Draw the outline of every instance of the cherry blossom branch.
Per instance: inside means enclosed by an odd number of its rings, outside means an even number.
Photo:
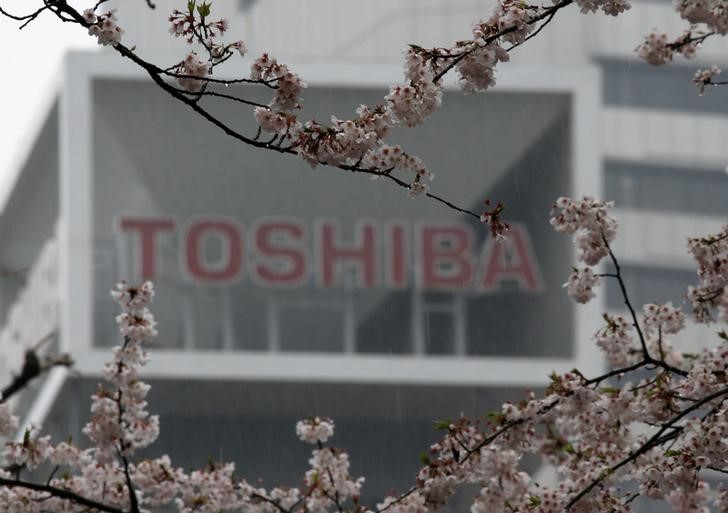
[[[664,436],[667,430],[673,428],[674,424],[686,416],[712,401],[728,394],[728,388],[723,388],[707,396],[684,410],[664,424],[661,428],[639,447],[633,451],[624,459],[604,471],[569,501],[566,507],[567,511],[602,482],[606,477],[611,475],[623,467],[633,462],[639,457],[653,448],[661,445],[677,436],[678,430]]]
[[[275,83],[281,79],[277,78],[267,80],[242,78],[229,79],[225,79],[209,77],[203,77],[170,71],[177,68],[178,64],[169,68],[160,70],[161,74],[171,78],[180,79],[185,79],[198,80],[210,84],[218,84],[227,86],[241,84],[263,85],[271,89],[276,89]]]
[[[107,513],[129,513],[122,509],[111,506],[85,497],[65,489],[52,486],[25,481],[10,479],[0,476],[0,486],[6,487],[10,489],[17,488],[22,488],[38,492],[48,493],[50,496],[65,500],[76,504]]]
[[[686,36],[677,39],[671,43],[667,44],[669,48],[675,51],[681,51],[684,47],[693,45],[702,44],[705,40],[717,34],[711,31],[697,36],[693,36],[691,32],[688,32]]]
[[[615,269],[614,277],[617,281],[621,292],[623,301],[631,316],[633,324],[638,336],[645,360],[651,360],[644,336],[634,308],[630,300],[622,274],[620,265],[606,237],[602,233],[602,239],[603,243],[607,249],[611,262]]]
[[[122,460],[126,485],[128,491],[130,502],[130,513],[140,513],[139,503],[136,491],[132,482],[130,471],[129,462],[126,456],[125,456],[120,452],[118,457]]]
[[[280,153],[292,155],[296,154],[294,149],[277,146],[270,142],[262,142],[254,138],[250,138],[236,131],[201,107],[196,100],[187,96],[180,90],[172,86],[160,76],[165,75],[174,75],[165,72],[157,66],[142,59],[124,45],[120,43],[113,47],[123,56],[127,58],[145,70],[150,77],[158,86],[169,94],[189,107],[202,117],[220,129],[227,135],[244,143],[260,148],[275,151]],[[402,188],[410,189],[411,185],[387,172],[351,165],[342,164],[337,166],[341,169],[359,173],[369,174],[386,178]],[[463,208],[448,200],[438,195],[427,192],[426,196],[458,212],[480,219],[481,215],[470,210]],[[65,3],[65,0],[59,0],[63,10],[76,19],[81,24],[85,23],[82,16],[76,11]],[[221,83],[233,83],[237,82],[228,80]],[[266,85],[270,85],[270,81],[266,81]],[[321,165],[328,165],[322,161]],[[246,82],[252,81],[242,80]]]
[[[496,430],[471,449],[467,449],[465,457],[461,460],[461,464],[465,462],[474,454],[478,453],[483,448],[489,445],[497,439],[512,429],[534,419],[532,418],[519,418],[519,419],[508,421],[502,426]],[[541,408],[533,418],[537,418],[548,412],[558,405],[559,400],[553,400],[553,401]]]
[[[625,367],[612,370],[594,378],[588,379],[582,376],[584,380],[584,383],[586,386],[597,385],[606,380],[612,377],[622,375],[642,368],[651,363],[649,360],[643,359],[642,360],[632,365]]]
[[[464,59],[477,50],[481,46],[474,46],[454,56],[446,56],[451,61],[433,76],[433,82],[438,82],[451,71]],[[548,23],[559,10],[573,3],[575,0],[562,0],[541,13],[530,18],[525,24],[532,25],[544,19],[549,18],[544,25]],[[484,46],[497,40],[503,36],[514,32],[519,29],[519,25],[514,25],[483,38],[478,43]],[[519,44],[514,44],[509,50],[521,45]],[[538,33],[542,27],[535,32]]]
[[[97,36],[101,44],[110,44],[124,57],[128,58],[147,72],[154,82],[174,98],[182,102],[228,135],[245,144],[286,154],[303,156],[312,165],[326,165],[359,172],[371,172],[389,178],[391,182],[404,189],[411,195],[424,195],[449,208],[488,223],[493,234],[499,236],[509,227],[486,213],[477,213],[458,206],[452,202],[434,194],[428,194],[428,186],[420,179],[424,176],[432,176],[419,160],[403,154],[405,167],[418,172],[412,182],[392,177],[391,170],[384,172],[389,166],[361,166],[363,152],[353,165],[345,158],[332,161],[325,157],[306,154],[311,150],[305,141],[297,140],[288,145],[283,144],[285,139],[292,137],[290,127],[276,140],[260,141],[259,136],[249,137],[222,122],[198,103],[203,96],[215,97],[247,105],[263,111],[261,115],[276,119],[280,114],[269,107],[231,94],[206,91],[208,83],[261,83],[280,92],[283,85],[278,75],[271,78],[225,80],[215,79],[209,76],[213,68],[231,57],[234,49],[243,52],[244,46],[240,41],[227,46],[213,42],[213,35],[222,34],[227,28],[227,21],[207,22],[211,4],[199,4],[196,9],[200,19],[195,18],[195,2],[191,2],[188,13],[175,11],[170,19],[177,35],[179,30],[187,34],[189,42],[197,41],[209,54],[209,64],[205,65],[190,54],[187,60],[175,66],[164,69],[144,60],[120,42],[121,31],[115,24],[113,13],[95,15],[92,9],[82,14],[68,4],[66,0],[54,0],[52,12],[66,21],[70,20],[81,25]],[[547,9],[539,7],[515,4],[503,8],[504,19],[512,12],[524,12],[526,20],[501,26],[495,22],[483,26],[483,36],[472,41],[467,49],[447,55],[448,63],[432,79],[432,83],[437,83],[443,75],[477,51],[490,45],[505,52],[497,43],[500,37],[523,42],[516,34],[529,26],[545,20],[527,39],[534,37],[552,20],[557,11],[575,1],[565,0]],[[314,130],[324,135],[341,129],[317,124]],[[175,88],[166,83],[166,77],[177,79],[186,89]]]
[[[721,473],[728,474],[728,470],[726,469],[720,468],[713,466],[710,465],[705,468],[708,468],[709,470]]]
[[[225,99],[255,107],[267,108],[267,106],[263,104],[228,94],[216,92],[214,91],[204,90],[198,93],[199,97],[215,97]],[[177,88],[175,88],[179,93],[185,94],[185,91]]]
[[[295,507],[289,508],[284,508],[279,502],[272,499],[264,495],[257,493],[251,493],[251,497],[255,498],[272,505],[274,507],[281,513],[289,513],[295,511]]]
[[[537,36],[554,18],[559,9],[553,9],[546,19],[535,31],[530,34],[522,41],[516,43],[506,50],[509,52],[533,38]]]
[[[610,273],[606,276],[616,279],[619,285],[623,301],[629,312],[631,317],[633,326],[638,336],[644,357],[642,361],[638,363],[638,367],[651,364],[657,365],[667,371],[687,377],[687,373],[681,369],[670,365],[665,360],[665,356],[662,347],[662,336],[661,327],[658,326],[659,336],[659,345],[660,355],[658,359],[651,356],[648,350],[645,337],[634,307],[629,297],[618,260],[612,249],[610,244],[606,237],[602,234],[602,241],[608,251],[609,257],[615,269],[615,273]]]
[[[400,503],[419,489],[417,486],[411,486],[408,491],[403,493],[393,500],[388,503],[384,506],[380,508],[374,509],[375,513],[382,513],[387,510]]]
[[[293,155],[297,154],[293,149],[276,146],[270,142],[262,142],[254,138],[249,138],[232,129],[199,105],[195,100],[188,97],[179,90],[170,85],[161,78],[162,70],[156,66],[141,59],[122,44],[114,46],[119,53],[144,69],[156,84],[175,98],[188,106],[205,119],[222,130],[227,135],[242,142],[256,147],[270,150],[285,154]],[[358,166],[343,164],[335,167],[357,173],[363,173],[385,178],[405,189],[410,189],[410,184],[394,176],[390,173]],[[450,201],[438,195],[427,192],[426,196],[458,212],[480,219],[480,214],[461,207]]]

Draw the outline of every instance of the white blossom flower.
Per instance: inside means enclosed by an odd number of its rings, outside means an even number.
[[[310,444],[325,443],[334,433],[334,424],[331,419],[323,417],[314,417],[312,418],[300,421],[296,425],[296,433],[300,440]]]
[[[597,275],[596,276],[590,267],[579,269],[574,269],[568,280],[564,285],[567,290],[567,294],[577,302],[583,304],[588,302],[596,296],[592,289],[601,282],[601,278]]]

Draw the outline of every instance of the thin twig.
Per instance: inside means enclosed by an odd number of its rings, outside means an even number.
[[[433,82],[437,82],[450,71],[460,62],[465,58],[471,54],[477,49],[481,47],[480,44],[486,45],[509,33],[516,31],[520,26],[514,25],[482,39],[482,43],[475,45],[459,54],[433,77]],[[542,20],[550,17],[559,10],[571,4],[575,0],[563,0],[530,19],[526,24],[530,25]]]

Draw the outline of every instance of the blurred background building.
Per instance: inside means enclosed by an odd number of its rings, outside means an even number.
[[[481,225],[424,199],[411,200],[390,185],[328,169],[310,170],[302,161],[240,146],[155,88],[142,74],[109,52],[70,55],[23,162],[14,170],[0,220],[0,267],[13,272],[1,278],[0,378],[17,369],[24,349],[54,331],[54,351],[70,351],[77,364],[71,372],[56,370],[21,398],[18,411],[62,438],[80,432],[100,370],[117,338],[108,291],[117,280],[154,279],[159,293],[152,308],[160,324],[147,375],[152,383],[151,408],[162,415],[162,436],[152,451],[171,453],[179,466],[198,466],[210,459],[236,460],[241,476],[295,484],[305,469],[308,449],[294,439],[293,424],[300,417],[325,414],[337,420],[336,444],[350,449],[354,473],[368,476],[364,500],[373,501],[391,488],[406,488],[419,465],[417,456],[436,437],[431,420],[485,413],[528,388],[542,387],[551,368],[597,370],[602,363],[588,341],[603,307],[618,312],[623,306],[617,290],[608,286],[599,303],[575,310],[561,290],[574,256],[568,241],[549,230],[547,213],[557,195],[592,193],[616,201],[622,226],[617,247],[634,302],[682,302],[685,287],[696,280],[684,244],[686,236],[716,231],[728,212],[727,150],[721,140],[728,114],[719,89],[699,98],[690,81],[694,69],[719,60],[723,42],[703,49],[700,62],[655,69],[638,62],[632,50],[652,26],[680,33],[670,3],[637,1],[630,12],[616,19],[566,10],[532,42],[517,51],[499,71],[499,86],[485,94],[467,97],[447,91],[443,107],[424,128],[393,133],[393,140],[424,159],[437,176],[432,189],[459,204],[479,211],[485,198],[506,202],[514,230],[505,246],[493,244]],[[230,18],[233,36],[245,39],[252,56],[266,50],[301,73],[311,85],[304,95],[307,118],[350,117],[359,103],[375,104],[400,77],[401,49],[411,42],[433,47],[468,37],[471,21],[489,15],[489,3],[440,1],[369,2],[251,0],[213,4],[213,12]],[[124,3],[118,10],[126,41],[152,60],[170,64],[180,60],[186,45],[168,36],[165,12],[182,5],[160,0],[155,13]],[[245,133],[254,133],[251,114],[219,102],[210,110]],[[689,351],[711,342],[709,331],[688,331],[676,342]],[[247,74],[248,59],[226,70],[231,76]],[[253,97],[267,103],[267,91],[249,90]]]

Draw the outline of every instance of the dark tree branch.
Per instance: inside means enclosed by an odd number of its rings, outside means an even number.
[[[52,486],[17,480],[0,477],[0,485],[10,489],[17,488],[21,488],[50,494],[50,496],[69,501],[76,504],[107,513],[129,513],[123,510],[82,496],[68,490]]]
[[[33,380],[51,368],[57,366],[62,366],[69,367],[73,363],[70,358],[66,355],[43,362],[38,355],[38,351],[40,347],[50,341],[55,336],[54,332],[44,337],[31,348],[28,349],[25,353],[23,365],[19,374],[13,377],[12,381],[0,391],[0,404],[4,403],[27,386]]]
[[[516,43],[506,50],[509,52],[525,43],[526,42],[535,37],[552,21],[558,10],[552,10],[552,11],[544,23],[541,24],[535,31],[530,34],[522,42]]]

